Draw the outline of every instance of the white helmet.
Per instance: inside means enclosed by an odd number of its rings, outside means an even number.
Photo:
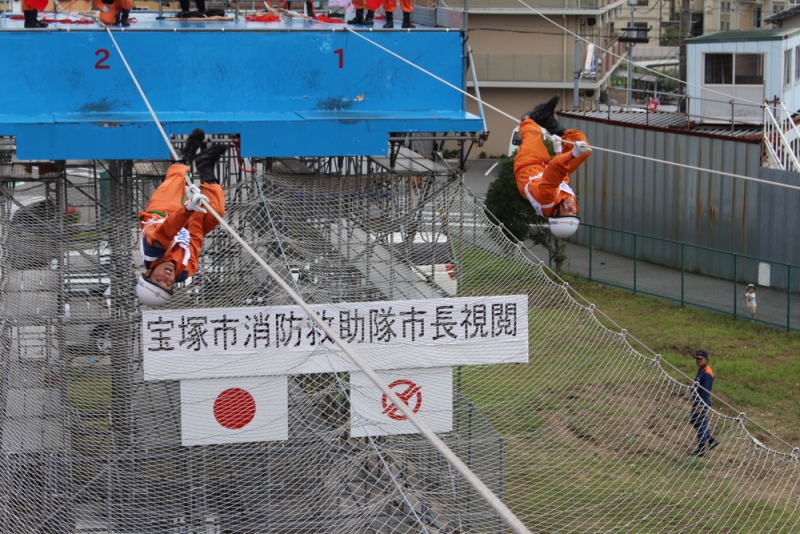
[[[555,237],[562,238],[570,237],[572,235],[577,231],[580,223],[580,218],[575,216],[564,216],[562,217],[554,217],[548,218],[548,222],[551,232]]]
[[[144,276],[140,276],[136,288],[136,294],[141,303],[153,307],[162,306],[168,303],[173,293],[147,280]]]

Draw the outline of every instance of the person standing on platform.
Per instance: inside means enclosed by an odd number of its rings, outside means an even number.
[[[355,17],[347,22],[348,24],[355,25],[372,25],[374,22],[374,10],[366,6],[366,0],[353,0],[353,5],[355,9]],[[367,10],[365,15],[365,9]]]
[[[22,3],[22,8],[24,16],[24,28],[48,28],[48,23],[42,20],[38,20],[38,13],[39,9],[45,10],[47,4],[46,0],[43,2],[38,2],[34,0],[29,1],[23,0]]]
[[[94,0],[94,4],[100,11],[99,19],[103,24],[110,25],[128,27],[130,26],[129,17],[133,2],[132,0]]]
[[[713,387],[714,375],[712,370],[708,363],[708,353],[704,350],[696,350],[695,357],[698,368],[698,372],[695,379],[695,388],[693,392],[693,398],[690,422],[696,431],[698,444],[696,449],[690,452],[689,455],[701,457],[720,443],[709,431],[708,411],[711,405],[711,392]]]
[[[400,0],[401,7],[403,14],[402,28],[415,28],[415,25],[411,24],[410,16],[413,11],[413,0]],[[397,0],[385,0],[384,5],[384,9],[386,13],[386,21],[383,27],[389,29],[394,28],[393,20],[397,5]]]
[[[191,13],[190,8],[190,0],[180,0],[180,6],[181,12],[177,15],[182,18],[193,18],[188,15]],[[192,16],[196,16],[203,17],[206,10],[206,5],[205,0],[194,0],[197,9],[197,13],[192,13]]]
[[[196,128],[188,137],[180,160],[169,167],[164,181],[153,194],[145,210],[140,213],[141,236],[140,241],[140,255],[146,271],[137,281],[136,295],[143,304],[150,306],[161,306],[167,304],[171,297],[174,284],[194,275],[197,270],[204,237],[218,225],[218,220],[203,208],[203,201],[212,207],[220,217],[225,215],[224,193],[215,175],[216,163],[229,146],[225,144],[214,145],[194,157],[206,137],[202,129]],[[201,183],[199,189],[196,185],[186,186],[186,177],[194,160]]]

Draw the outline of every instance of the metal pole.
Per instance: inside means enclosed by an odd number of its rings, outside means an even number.
[[[573,105],[573,109],[578,109],[580,104],[579,99],[579,90],[581,74],[582,70],[581,65],[581,53],[582,47],[581,40],[576,36],[574,44],[574,86]]]
[[[592,266],[593,244],[593,230],[594,226],[590,224],[589,229],[589,263],[588,278],[591,282],[592,278]]]
[[[684,307],[685,303],[684,297],[685,293],[685,243],[682,242],[680,243],[681,247],[680,251],[681,261],[681,307]]]
[[[633,290],[635,294],[637,290],[637,235],[635,232],[633,235],[634,244],[633,242]]]
[[[791,331],[791,270],[791,265],[787,263],[787,331]]]
[[[730,102],[731,106],[731,134],[735,134],[734,119],[735,115],[734,108],[734,99],[732,98]]]
[[[632,62],[632,54],[634,43],[630,42],[628,44],[628,70],[627,89],[628,111],[631,111],[632,89],[632,75],[633,71]],[[633,28],[634,24],[634,19],[635,7],[631,6],[631,10],[629,28]],[[632,30],[629,29],[627,33],[631,37]]]
[[[738,267],[737,254],[733,253],[734,264],[734,268],[733,285],[734,289],[733,294],[733,312],[734,318],[737,318],[737,296],[738,291],[737,284],[738,274],[737,276],[738,271]]]

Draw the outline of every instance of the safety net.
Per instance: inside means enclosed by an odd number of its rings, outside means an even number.
[[[141,307],[134,291],[141,268],[139,215],[163,180],[169,162],[71,161],[54,166],[32,164],[25,172],[4,178],[0,208],[0,419],[0,528],[3,532],[232,533],[362,532],[367,533],[504,532],[504,520],[304,312],[271,274],[221,225],[206,236],[197,274],[177,286],[168,307]],[[226,200],[226,222],[365,362],[532,532],[792,532],[800,528],[799,451],[755,439],[742,415],[710,409],[708,423],[721,445],[703,457],[687,456],[697,439],[689,419],[693,386],[656,356],[630,344],[625,332],[608,328],[593,309],[531,253],[492,224],[456,172],[405,149],[389,158],[291,159],[252,162],[250,174],[227,155],[217,169]]]

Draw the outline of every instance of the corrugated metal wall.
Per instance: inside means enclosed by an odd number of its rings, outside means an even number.
[[[797,235],[800,228],[800,191],[765,185],[760,185],[758,216],[758,256],[774,262],[786,263],[800,266],[800,240]],[[761,178],[769,181],[800,186],[800,173],[763,168],[761,168]],[[787,272],[785,268],[774,265],[771,270],[771,285],[784,288],[787,286]],[[800,288],[800,279],[795,278],[797,273],[793,269],[791,285],[795,289]]]
[[[650,235],[751,256],[759,256],[759,185],[750,182],[597,150],[593,155],[574,175],[571,183],[577,192],[583,221],[591,224]],[[760,176],[760,144],[742,140],[682,134],[562,116],[558,119],[568,128],[577,128],[584,132],[592,145],[618,151],[754,177]],[[685,258],[686,270],[726,278],[734,277],[734,263],[726,256],[692,249]],[[667,246],[649,240],[636,252],[639,259],[680,268],[680,247]],[[605,232],[610,236],[592,244],[596,248],[627,256],[633,256],[632,240]],[[753,276],[737,268],[737,278]]]

